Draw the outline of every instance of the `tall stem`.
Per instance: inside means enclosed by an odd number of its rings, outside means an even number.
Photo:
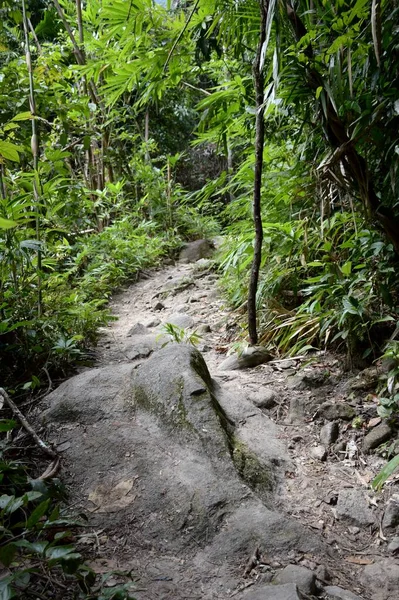
[[[266,35],[266,27],[269,4],[269,0],[259,0],[261,21],[259,38],[256,56],[253,65],[253,74],[256,102],[255,166],[254,177],[253,204],[253,217],[255,233],[254,250],[254,255],[251,270],[247,308],[248,312],[248,328],[250,344],[254,345],[258,343],[256,297],[258,285],[260,267],[263,236],[263,232],[261,212],[261,194],[265,129],[264,124],[264,80],[262,58],[265,49]]]
[[[26,10],[25,0],[22,0],[23,23],[25,46],[25,52],[29,81],[29,100],[30,110],[32,117],[31,121],[32,127],[31,147],[33,156],[33,167],[34,171],[33,188],[34,200],[35,204],[34,208],[36,216],[36,239],[39,244],[37,255],[37,272],[38,294],[38,316],[42,316],[42,291],[41,278],[42,256],[40,246],[40,231],[39,208],[39,174],[38,170],[39,158],[39,148],[37,131],[36,110],[34,84],[29,39],[29,28]]]

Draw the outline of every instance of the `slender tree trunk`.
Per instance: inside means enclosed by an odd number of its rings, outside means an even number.
[[[145,151],[145,158],[148,163],[150,160],[150,156],[148,148],[149,134],[149,111],[148,107],[147,107],[145,115],[145,126],[144,131]]]
[[[7,199],[6,198],[6,191],[4,179],[4,167],[3,163],[0,162],[0,193],[3,200]]]
[[[34,179],[33,177],[34,208],[36,216],[36,239],[39,244],[37,255],[37,274],[38,296],[38,316],[42,316],[42,293],[41,276],[42,258],[40,246],[40,231],[39,208],[39,175],[38,171],[39,153],[39,148],[37,131],[36,110],[33,75],[29,39],[28,21],[26,11],[25,0],[22,0],[23,23],[26,59],[29,81],[29,97],[30,111],[33,118],[31,119],[32,129],[31,146],[33,158]]]
[[[265,129],[264,124],[264,106],[263,108],[264,97],[263,54],[265,50],[266,34],[266,27],[269,4],[269,0],[259,0],[261,21],[259,39],[257,51],[253,66],[253,73],[256,101],[256,123],[255,146],[255,165],[253,199],[253,216],[255,233],[254,252],[254,256],[251,271],[247,306],[248,314],[248,328],[250,345],[254,345],[258,343],[257,322],[256,297],[260,270],[263,232],[261,213],[261,194]]]

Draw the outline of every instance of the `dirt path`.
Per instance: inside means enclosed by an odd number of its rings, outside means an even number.
[[[393,600],[399,592],[399,565],[387,547],[398,532],[395,526],[381,527],[387,500],[398,488],[394,479],[383,495],[377,496],[370,491],[370,482],[384,463],[382,458],[362,453],[363,439],[369,430],[366,425],[376,416],[374,404],[366,389],[368,384],[344,374],[338,359],[332,355],[316,356],[310,363],[301,358],[282,361],[276,360],[248,369],[225,370],[223,364],[238,331],[237,316],[226,308],[217,288],[218,277],[206,259],[192,264],[176,264],[154,272],[113,298],[110,309],[118,319],[102,331],[102,338],[97,348],[97,365],[102,366],[143,360],[161,343],[162,325],[172,323],[181,326],[188,333],[195,331],[200,335],[198,346],[215,381],[223,384],[224,390],[251,402],[278,425],[278,435],[289,456],[284,479],[277,486],[274,503],[280,512],[297,520],[308,529],[310,535],[317,535],[327,549],[320,557],[293,550],[288,551],[284,561],[262,560],[244,577],[245,564],[238,565],[236,572],[223,573],[223,569],[209,567],[209,581],[187,566],[181,556],[151,556],[151,552],[140,553],[134,538],[134,527],[118,528],[107,537],[102,560],[96,562],[96,568],[132,568],[139,576],[137,598],[226,598],[225,591],[219,596],[217,574],[232,581],[229,598],[260,580],[267,582],[287,564],[299,565],[317,574],[319,590],[323,598],[353,598],[349,595],[326,595],[326,586],[337,586],[368,600]],[[397,570],[388,590],[381,592],[381,585],[373,586],[383,574],[383,559],[388,559]],[[377,565],[381,569],[368,578],[366,569]],[[260,440],[265,433],[256,428],[250,435]],[[351,427],[355,416],[359,417],[360,429]]]

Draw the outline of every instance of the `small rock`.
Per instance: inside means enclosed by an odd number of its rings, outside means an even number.
[[[212,331],[210,325],[205,323],[201,323],[196,329],[197,333],[201,334],[208,333]]]
[[[185,313],[186,307],[184,304],[182,304],[175,307],[174,306],[175,313]]]
[[[387,527],[390,528],[396,527],[399,523],[399,494],[394,494],[390,499],[385,510],[382,523],[383,528]]]
[[[207,258],[211,256],[214,248],[214,246],[212,242],[202,239],[204,240],[197,240],[193,242],[186,244],[184,248],[181,251],[179,257],[179,263],[186,263],[195,262],[203,258]]]
[[[370,509],[366,497],[362,491],[354,489],[345,489],[340,491],[336,508],[337,515],[341,518],[360,526],[365,526],[373,524],[375,521],[374,515]]]
[[[286,423],[290,424],[303,423],[305,418],[305,409],[304,404],[302,399],[294,397],[292,397],[290,401],[290,407],[286,419],[285,418]]]
[[[215,264],[213,260],[205,258],[202,258],[197,261],[196,260],[195,271],[198,272],[204,271],[208,270]]]
[[[265,585],[254,587],[249,593],[245,594],[245,600],[301,600],[297,587],[293,582],[281,585]]]
[[[255,367],[259,365],[271,361],[272,357],[268,351],[263,346],[254,346],[246,349],[239,355],[232,355],[225,359],[219,366],[219,370],[223,371],[228,370],[235,370]]]
[[[381,371],[375,366],[364,369],[350,382],[350,388],[355,391],[361,390],[364,391],[375,388],[378,383]]]
[[[328,446],[332,444],[337,440],[339,433],[339,427],[337,422],[333,421],[328,421],[322,428],[320,432],[320,441],[323,445]]]
[[[334,453],[338,456],[338,458],[342,460],[345,458],[346,452],[346,445],[347,445],[345,441],[341,441],[336,444],[335,445],[333,449]]]
[[[279,361],[277,366],[281,369],[285,370],[293,368],[297,367],[296,366],[296,361],[295,361],[291,359],[285,359],[287,360],[283,360]]]
[[[146,326],[141,323],[137,322],[134,326],[131,327],[127,334],[127,337],[130,337],[134,335],[144,335],[148,333],[150,333],[149,332]]]
[[[316,372],[312,372],[310,373],[301,373],[294,376],[288,378],[287,383],[290,388],[296,390],[311,389],[320,387],[327,383],[328,377],[324,373]]]
[[[327,568],[323,565],[319,565],[317,568],[315,573],[317,578],[318,579],[323,582],[329,581],[331,578],[330,574]]]
[[[269,409],[273,407],[278,403],[276,397],[276,393],[273,389],[269,388],[265,388],[260,390],[259,390],[250,396],[250,400],[257,406],[261,408]]]
[[[154,305],[153,310],[158,311],[164,310],[165,309],[165,305],[161,302],[158,302]]]
[[[158,326],[161,322],[160,320],[155,318],[148,321],[145,326],[148,328],[154,328]]]
[[[187,314],[183,312],[176,312],[168,317],[165,322],[169,323],[178,327],[185,329],[193,326],[195,322],[194,318]]]
[[[399,564],[394,558],[388,558],[367,566],[364,568],[362,578],[365,584],[371,588],[373,600],[392,600],[399,597]]]
[[[316,578],[315,573],[302,566],[289,564],[279,573],[275,577],[273,581],[278,584],[283,584],[292,583],[296,584],[300,592],[310,595],[314,594],[316,590],[315,582]]]
[[[362,598],[356,595],[349,591],[344,589],[337,586],[328,586],[324,588],[324,592],[328,595],[329,598],[339,600],[362,600]]]
[[[392,539],[387,548],[389,552],[395,553],[399,551],[399,537],[397,536]]]
[[[327,452],[326,448],[322,445],[317,445],[316,447],[312,447],[310,451],[311,456],[315,459],[321,461],[325,461],[327,457]]]
[[[339,419],[346,420],[350,420],[354,418],[356,414],[355,410],[349,405],[345,403],[334,403],[327,401],[320,406],[318,410],[318,416],[323,417],[327,420],[332,421]]]
[[[349,526],[348,529],[349,533],[351,533],[353,535],[358,535],[360,532],[361,531],[359,527],[355,526]]]
[[[390,426],[386,422],[382,422],[382,423],[370,431],[365,437],[363,441],[363,448],[364,452],[368,452],[372,449],[377,447],[381,444],[389,439],[392,433]]]

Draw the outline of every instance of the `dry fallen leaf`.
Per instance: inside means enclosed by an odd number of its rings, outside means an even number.
[[[88,498],[95,506],[92,510],[92,512],[106,513],[115,512],[126,507],[133,502],[136,496],[128,494],[132,490],[135,479],[123,480],[116,485],[112,484],[102,484],[89,493]]]
[[[381,422],[381,417],[375,417],[370,419],[367,425],[367,428],[372,428],[380,424]]]

